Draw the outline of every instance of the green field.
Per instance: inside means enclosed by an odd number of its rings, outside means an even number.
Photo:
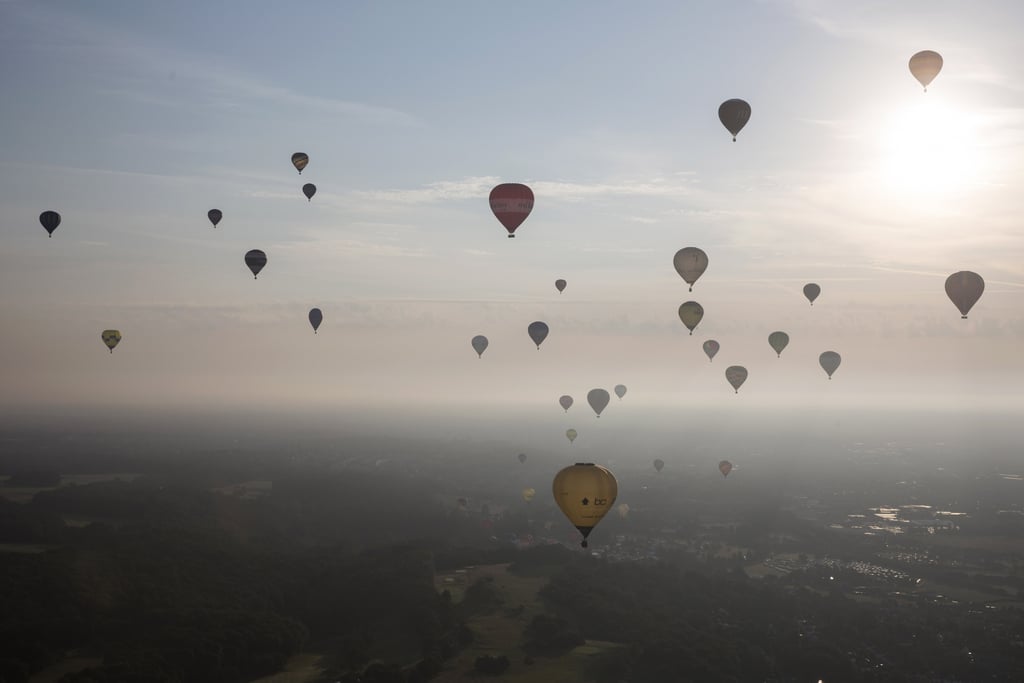
[[[526,654],[521,648],[523,631],[533,618],[545,611],[537,592],[548,582],[545,577],[521,577],[508,573],[506,564],[468,567],[465,574],[450,573],[438,576],[436,583],[439,590],[448,589],[456,602],[460,600],[465,587],[489,576],[504,603],[492,614],[471,617],[468,623],[475,636],[474,643],[446,665],[445,670],[435,680],[441,683],[487,680],[506,683],[586,683],[585,672],[588,659],[617,644],[591,640],[560,657],[534,657],[532,665],[525,663]],[[512,664],[501,676],[483,676],[473,670],[474,660],[481,655],[506,656]],[[457,576],[459,583],[454,586],[444,579]]]

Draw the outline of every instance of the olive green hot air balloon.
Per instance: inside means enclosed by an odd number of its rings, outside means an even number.
[[[704,310],[700,304],[694,301],[687,301],[679,306],[678,313],[680,319],[689,331],[691,336],[693,331],[703,318]]]
[[[673,258],[673,265],[680,276],[689,286],[689,292],[695,283],[707,269],[709,262],[707,254],[702,250],[696,247],[686,247],[678,251]]]
[[[776,351],[778,357],[781,357],[781,352],[785,349],[789,342],[789,336],[785,332],[777,331],[770,334],[768,338],[768,342],[772,349]]]
[[[101,334],[101,339],[110,351],[111,355],[114,348],[118,345],[121,340],[122,336],[119,330],[111,329],[106,329]]]
[[[917,52],[909,59],[909,67],[912,74],[922,85],[926,93],[928,86],[941,70],[943,65],[943,59],[939,53],[929,50]]]
[[[819,363],[827,374],[829,379],[831,379],[832,375],[838,368],[841,362],[841,356],[837,353],[833,351],[826,351],[819,355]]]
[[[614,505],[617,494],[617,482],[613,474],[605,468],[591,463],[577,463],[559,471],[554,478],[552,488],[555,502],[568,519],[584,535],[581,544],[584,548],[588,545],[587,539],[594,528]]]
[[[966,319],[969,311],[977,302],[983,294],[985,286],[983,278],[976,273],[969,271],[959,271],[946,278],[945,287],[946,294],[962,314],[962,318]]]
[[[728,382],[734,389],[737,394],[739,389],[748,377],[748,372],[746,368],[742,366],[729,366],[725,371],[725,375]]]
[[[576,429],[571,428],[566,431],[566,435],[571,444],[572,444],[577,437],[578,433]]]

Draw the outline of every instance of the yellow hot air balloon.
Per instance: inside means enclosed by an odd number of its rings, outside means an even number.
[[[577,437],[578,433],[576,429],[571,428],[566,431],[566,435],[571,444]]]
[[[593,529],[614,505],[617,494],[617,482],[613,474],[605,468],[591,463],[578,463],[558,471],[553,482],[553,494],[556,503],[568,519],[583,535],[582,547],[588,547],[587,538]]]
[[[101,338],[103,342],[108,348],[112,354],[113,349],[118,345],[122,337],[120,331],[111,329],[102,331]]]
[[[912,74],[922,85],[926,92],[928,86],[941,70],[943,65],[943,58],[936,52],[930,50],[926,50],[917,53],[912,56],[909,61],[909,67]]]
[[[535,494],[535,489],[531,488],[525,488],[522,492],[522,496],[525,502],[529,502],[534,498]]]

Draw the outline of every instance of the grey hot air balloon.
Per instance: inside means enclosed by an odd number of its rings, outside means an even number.
[[[540,345],[548,335],[549,331],[548,325],[541,321],[534,321],[528,327],[528,334],[531,339],[536,345],[538,350],[540,349]]]
[[[292,155],[291,160],[300,175],[301,175],[303,169],[308,165],[309,159],[307,154],[301,152],[297,152]]]
[[[705,353],[709,358],[709,362],[713,361],[714,356],[717,354],[720,349],[720,345],[718,341],[712,339],[705,341],[703,345],[703,349]]]
[[[311,201],[312,197],[316,194],[317,190],[316,186],[312,183],[308,183],[302,186],[302,193],[306,196],[308,201]]]
[[[51,238],[53,233],[60,224],[61,222],[61,217],[59,213],[51,210],[48,210],[41,213],[39,217],[40,222]]]
[[[945,287],[946,294],[962,314],[962,318],[966,319],[969,311],[977,302],[983,294],[985,286],[983,278],[976,273],[969,271],[959,271],[946,278]]]
[[[588,392],[587,399],[589,404],[595,412],[596,416],[599,418],[601,413],[607,406],[610,400],[610,395],[606,390],[599,388],[595,388]]]
[[[662,459],[656,459],[652,462],[657,472],[661,472],[665,464]]]
[[[688,247],[678,250],[673,259],[673,265],[680,276],[689,286],[689,291],[692,291],[692,287],[695,283],[707,269],[709,262],[707,254],[702,250],[696,247]]]
[[[322,322],[323,316],[321,309],[317,308],[312,308],[308,314],[309,321],[316,335],[318,329]]]
[[[678,314],[680,319],[689,331],[691,336],[693,331],[703,318],[704,310],[700,304],[694,301],[689,301],[679,305]]]
[[[482,353],[485,351],[489,344],[487,337],[482,335],[477,335],[472,338],[471,343],[472,348],[478,353],[478,357],[482,357]]]
[[[747,102],[741,99],[730,99],[721,104],[718,112],[720,121],[732,135],[734,143],[736,141],[736,137],[750,119],[751,113],[751,107]]]
[[[246,252],[244,259],[245,263],[253,274],[255,279],[260,271],[263,269],[267,262],[267,255],[261,250],[256,249]]]
[[[218,209],[211,209],[208,213],[208,218],[214,227],[216,228],[223,216],[222,212]]]
[[[804,295],[809,301],[812,306],[814,301],[820,294],[821,290],[820,286],[814,283],[809,283],[804,286],[803,291]]]
[[[936,52],[929,50],[917,52],[909,59],[909,67],[912,74],[922,85],[926,92],[928,86],[941,70],[943,65],[943,58]]]
[[[614,387],[614,391],[618,398],[621,400],[627,392],[627,386],[620,384]]]
[[[781,357],[781,352],[785,349],[789,342],[789,336],[785,332],[777,331],[770,334],[768,338],[769,345],[776,351],[778,357]]]
[[[567,281],[564,279],[557,279],[555,282],[555,287],[559,293],[563,292],[567,285]]]
[[[525,453],[521,453],[518,455],[518,459],[520,463],[524,463],[527,459],[527,457]]]
[[[728,382],[734,389],[737,394],[739,389],[748,377],[748,372],[746,368],[742,366],[729,366],[725,371],[725,375]]]
[[[841,362],[841,356],[837,353],[833,351],[825,351],[819,357],[819,363],[827,374],[829,379],[831,379],[832,375],[838,368]]]
[[[564,395],[559,398],[559,403],[562,408],[567,412],[569,408],[573,405],[573,398],[568,395]]]

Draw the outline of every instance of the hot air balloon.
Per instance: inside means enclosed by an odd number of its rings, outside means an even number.
[[[927,50],[916,53],[909,59],[909,67],[912,74],[922,85],[926,93],[928,86],[941,70],[943,65],[943,58],[937,52]]]
[[[477,335],[472,338],[471,343],[472,348],[478,353],[478,357],[482,357],[482,353],[485,351],[489,344],[488,338],[482,335]]]
[[[515,230],[524,222],[531,212],[534,204],[534,196],[532,191],[528,186],[517,183],[505,183],[498,185],[492,189],[489,198],[491,210],[508,232],[508,237],[513,239]]]
[[[595,412],[597,417],[599,418],[601,413],[609,403],[610,399],[610,395],[606,390],[599,388],[595,388],[588,392],[587,398],[589,404]]]
[[[819,363],[827,374],[829,379],[839,366],[841,362],[841,356],[837,353],[833,351],[825,351],[819,357]]]
[[[689,286],[689,291],[692,291],[692,287],[705,271],[709,263],[708,257],[704,251],[695,247],[686,247],[678,251],[673,258],[673,264],[677,272]]]
[[[553,482],[553,494],[556,503],[568,519],[583,535],[582,547],[587,548],[587,538],[593,529],[613,506],[617,495],[617,483],[613,474],[605,468],[591,463],[578,463],[558,471]]]
[[[621,518],[627,518],[630,511],[630,507],[627,503],[622,503],[616,507],[616,511]]]
[[[113,350],[119,343],[122,337],[119,330],[110,329],[102,331],[101,335],[102,342],[109,348],[111,355]]]
[[[969,311],[981,297],[984,291],[985,284],[983,278],[976,273],[969,271],[959,271],[949,276],[945,282],[945,291],[950,299],[962,314],[962,318],[966,319]]]
[[[300,174],[301,175],[302,170],[306,167],[309,161],[308,154],[297,152],[292,155],[291,159],[292,163]]]
[[[245,263],[253,274],[255,279],[260,271],[263,269],[267,262],[267,256],[263,251],[256,249],[246,252],[244,259]]]
[[[525,453],[521,453],[518,455],[518,459],[520,463],[524,463],[527,459],[527,457]]]
[[[524,488],[522,492],[522,496],[525,502],[530,502],[534,498],[535,494],[535,489],[531,488]]]
[[[311,201],[311,199],[315,194],[317,190],[316,186],[312,183],[308,183],[302,186],[302,193],[306,196],[308,201]]]
[[[723,477],[727,477],[730,472],[733,468],[733,465],[728,460],[724,460],[719,463],[719,469],[723,476]]]
[[[703,349],[705,353],[709,358],[709,362],[713,361],[714,356],[717,354],[720,349],[720,344],[715,340],[706,340],[703,345]]]
[[[736,142],[736,137],[747,123],[751,115],[751,108],[749,104],[743,100],[739,99],[730,99],[721,104],[718,112],[720,121],[733,136],[733,141]]]
[[[747,368],[740,366],[729,366],[725,372],[726,379],[738,395],[738,390],[747,379],[748,373]]]
[[[222,212],[218,209],[211,209],[208,213],[208,218],[214,227],[216,228],[222,218]]]
[[[323,315],[321,309],[317,308],[312,308],[308,314],[308,319],[316,334],[319,327],[323,319]]]
[[[654,467],[658,473],[662,470],[665,464],[662,459],[655,459],[653,462]]]
[[[770,334],[768,338],[768,342],[772,349],[776,351],[778,357],[781,357],[781,352],[785,349],[789,342],[789,336],[785,332],[777,331]]]
[[[814,301],[820,294],[821,290],[820,286],[814,283],[809,283],[804,286],[803,291],[804,295],[809,301],[812,306]]]
[[[48,233],[48,234],[52,239],[52,234],[61,223],[61,218],[60,214],[54,211],[48,210],[41,213],[39,217],[39,220],[41,224]]]
[[[566,431],[566,435],[571,444],[577,438],[578,434],[577,430],[571,428]]]
[[[557,279],[555,282],[555,287],[559,293],[563,292],[567,285],[567,281],[563,279]]]
[[[559,403],[563,409],[567,412],[569,408],[573,405],[573,398],[568,395],[564,395],[559,398]]]
[[[539,321],[534,321],[528,327],[528,334],[539,350],[541,344],[548,335],[549,331],[548,325],[546,323]]]
[[[701,305],[694,301],[688,301],[680,305],[678,313],[680,319],[690,332],[690,336],[702,319],[704,311]]]
[[[627,388],[623,385],[619,384],[614,387],[614,391],[618,398],[621,400],[627,392]]]

